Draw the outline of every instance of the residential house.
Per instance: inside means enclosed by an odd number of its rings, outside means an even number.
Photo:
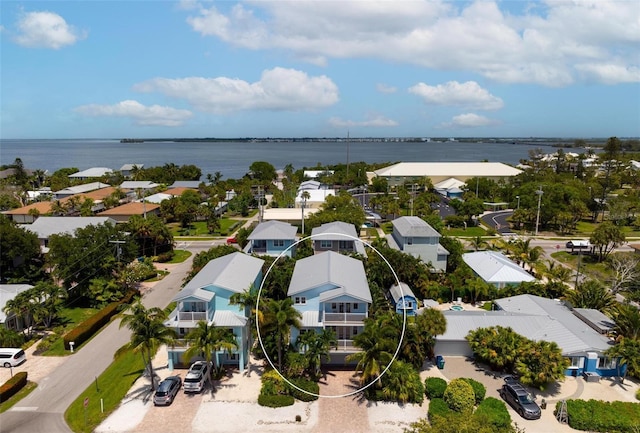
[[[42,216],[31,224],[21,226],[25,229],[36,234],[40,243],[40,248],[43,253],[47,253],[49,240],[52,235],[56,235],[69,234],[74,235],[76,230],[87,227],[91,225],[98,226],[96,225],[108,224],[115,226],[117,222],[113,219],[108,217],[54,217]]]
[[[169,186],[170,189],[177,188],[182,188],[195,190],[199,189],[200,185],[203,184],[207,185],[207,182],[199,181],[194,181],[178,180],[173,183],[173,184]]]
[[[75,180],[84,180],[96,178],[100,178],[104,176],[112,174],[113,170],[109,168],[103,167],[94,167],[68,175],[68,178]]]
[[[247,290],[258,290],[262,281],[262,267],[265,261],[240,252],[236,252],[210,261],[173,299],[177,304],[176,308],[171,312],[165,325],[174,329],[180,338],[184,337],[190,330],[196,327],[199,321],[206,321],[209,325],[230,329],[236,337],[238,348],[230,354],[222,351],[215,353],[216,365],[227,364],[238,365],[240,371],[244,371],[249,361],[249,353],[252,342],[248,322],[251,306],[244,308],[230,304],[230,298],[235,293],[242,293]],[[188,365],[191,360],[182,358],[188,344],[183,340],[178,344],[168,348],[169,366]]]
[[[129,179],[133,177],[136,172],[143,169],[144,165],[145,164],[124,164],[119,170],[122,176],[125,178]]]
[[[390,247],[411,255],[418,258],[423,262],[430,265],[435,272],[442,272],[446,271],[448,251],[438,243],[442,235],[419,217],[411,216],[404,216],[396,219],[392,221],[393,229],[392,234],[386,236],[386,238]]]
[[[149,195],[153,194],[160,185],[156,183],[149,181],[124,181],[120,186],[121,190],[128,191],[128,195],[131,200],[140,199]]]
[[[454,178],[449,178],[438,183],[434,185],[434,189],[441,195],[448,198],[460,198],[464,192],[462,188],[466,183]]]
[[[110,185],[100,182],[93,182],[89,183],[68,187],[53,193],[53,199],[59,200],[78,194],[85,194],[97,190],[105,188],[110,188]]]
[[[570,365],[565,374],[575,376],[583,375],[588,378],[618,376],[617,360],[606,357],[603,353],[613,345],[613,341],[601,332],[614,326],[611,320],[595,310],[574,309],[568,304],[560,300],[544,298],[528,294],[494,300],[497,311],[443,311],[447,322],[447,328],[444,334],[436,337],[435,353],[446,356],[474,356],[465,338],[471,330],[495,326],[510,327],[517,333],[531,340],[554,342],[560,347],[563,355],[569,359]],[[620,374],[624,372],[625,367],[621,368]]]
[[[273,256],[279,256],[283,254],[289,257],[295,257],[295,248],[297,228],[288,223],[277,221],[269,221],[258,224],[252,232],[247,238],[249,242],[245,248],[246,254],[261,254]]]
[[[406,313],[407,316],[415,316],[419,307],[419,302],[408,284],[400,281],[400,286],[396,283],[389,288],[388,297],[394,308],[397,313],[402,314]]]
[[[0,284],[0,326],[4,326],[8,329],[12,329],[18,331],[22,331],[25,326],[25,318],[12,313],[8,313],[4,311],[7,303],[15,298],[18,294],[34,287],[34,286],[26,284]]]
[[[21,224],[26,224],[34,222],[40,215],[51,214],[51,202],[47,201],[42,202],[36,202],[20,208],[3,211],[2,213],[6,215],[16,223]]]
[[[294,306],[302,315],[302,330],[292,329],[291,340],[293,344],[302,332],[318,332],[324,329],[330,329],[335,332],[338,342],[337,349],[332,350],[330,363],[345,363],[345,355],[359,351],[353,344],[353,338],[364,330],[364,320],[367,316],[372,299],[363,264],[360,260],[332,251],[327,251],[297,261],[290,283],[287,294],[293,300]]]
[[[366,252],[363,244],[358,238],[355,226],[349,223],[338,221],[323,224],[319,227],[313,228],[311,234],[313,245],[313,249],[316,254],[328,251],[333,251],[341,253],[358,253],[366,258]]]
[[[300,189],[297,194],[294,200],[295,204],[295,207],[300,208],[304,205],[305,209],[310,208],[318,208],[325,202],[327,197],[333,195],[335,197],[336,193],[334,189]],[[302,195],[305,191],[309,196],[309,197],[303,200]],[[313,182],[312,180],[307,182]]]
[[[510,260],[501,253],[493,251],[478,251],[476,252],[462,254],[463,261],[481,278],[486,282],[493,285],[498,288],[518,285],[524,282],[533,282],[537,279],[515,263]]]
[[[106,210],[97,214],[97,216],[109,217],[115,219],[117,222],[122,223],[128,222],[131,216],[138,215],[145,217],[148,215],[160,215],[160,205],[143,201],[144,202],[132,202]]]

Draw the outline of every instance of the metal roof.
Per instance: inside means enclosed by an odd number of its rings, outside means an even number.
[[[119,170],[122,171],[130,171],[134,169],[134,167],[138,167],[136,168],[141,169],[144,167],[144,164],[135,164],[129,163],[127,164],[123,164]]]
[[[291,240],[296,238],[297,228],[288,223],[273,220],[258,224],[251,234],[246,238],[249,240]]]
[[[408,284],[405,283],[400,281],[400,285],[395,284],[390,287],[389,291],[395,303],[404,296],[402,295],[412,297],[415,299],[417,299]],[[400,290],[402,287],[402,291]]]
[[[353,224],[340,221],[333,221],[335,222],[325,223],[318,227],[313,228],[311,234],[314,240],[354,240],[358,238],[355,226]]]
[[[492,251],[477,251],[479,252],[466,253],[462,255],[463,261],[478,275],[487,282],[492,283],[510,283],[531,282],[536,280],[535,278],[505,256],[500,253]]]
[[[0,324],[5,322],[7,318],[7,314],[4,310],[7,302],[14,299],[18,294],[34,287],[34,286],[27,284],[0,284]]]
[[[403,216],[392,221],[393,226],[402,237],[441,237],[440,233],[433,229],[430,225],[420,218],[416,216]]]
[[[428,176],[467,177],[483,176],[484,177],[506,177],[515,176],[521,173],[522,171],[508,165],[497,162],[402,162],[374,171],[377,176],[392,177],[421,177]]]
[[[129,189],[133,190],[138,189],[151,189],[156,188],[160,185],[151,181],[125,181],[120,184],[120,188],[123,189]]]
[[[101,177],[107,174],[113,173],[113,170],[111,168],[101,167],[94,167],[68,175],[69,178],[84,178],[97,177]]]
[[[89,183],[68,187],[53,193],[58,195],[62,194],[78,194],[93,191],[98,189],[110,187],[110,185],[104,183],[98,182]]]
[[[264,260],[253,257],[240,252],[236,252],[212,260],[175,296],[173,300],[178,300],[183,299],[189,296],[196,296],[199,294],[198,289],[204,289],[210,287],[217,287],[237,293],[241,293],[250,288],[263,266]]]
[[[601,334],[605,334],[610,331],[614,329],[616,325],[614,320],[610,318],[598,310],[594,309],[574,308],[573,311],[575,315],[590,326]]]
[[[243,327],[247,322],[247,318],[244,317],[227,310],[219,310],[214,313],[213,324],[217,327]]]
[[[69,234],[73,235],[77,229],[84,228],[91,225],[97,226],[107,223],[114,226],[118,223],[114,219],[107,217],[50,217],[42,216],[37,219],[31,224],[20,225],[21,227],[34,233],[41,239],[47,239],[52,235]]]
[[[287,294],[290,296],[307,291],[314,288],[326,285],[334,286],[321,295],[321,300],[327,300],[343,295],[350,296],[371,303],[372,299],[362,261],[331,251],[327,251],[297,261],[294,270]]]
[[[323,323],[320,320],[320,311],[303,311],[302,314],[302,318],[301,323],[302,321],[303,328],[319,328],[323,327]]]
[[[533,336],[535,340],[555,341],[562,349],[564,354],[576,354],[588,351],[603,351],[611,346],[609,339],[593,329],[585,322],[578,317],[560,300],[549,299],[527,294],[494,300],[494,302],[503,311],[547,317],[557,324],[547,332],[541,329],[537,330],[533,329],[529,331]]]

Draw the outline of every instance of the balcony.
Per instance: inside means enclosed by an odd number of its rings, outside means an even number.
[[[202,321],[206,321],[208,320],[206,312],[178,312],[178,321],[191,321],[195,322]]]
[[[325,325],[338,323],[342,324],[349,323],[362,323],[365,318],[367,317],[367,313],[324,313],[324,317],[323,321]]]
[[[336,347],[333,348],[333,351],[338,352],[355,352],[359,351],[359,349],[355,347],[352,340],[343,339],[339,339]]]

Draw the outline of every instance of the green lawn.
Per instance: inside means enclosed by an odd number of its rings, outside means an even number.
[[[581,236],[587,238],[591,235],[596,228],[601,224],[599,223],[593,223],[589,221],[581,221],[577,223],[576,232],[572,236],[580,237]],[[640,230],[634,228],[630,226],[622,226],[621,229],[626,237],[640,237]]]
[[[176,264],[181,263],[188,259],[192,254],[191,252],[184,250],[174,250],[174,254],[171,260],[166,263],[172,264]]]
[[[65,412],[65,418],[71,429],[75,432],[91,432],[117,408],[134,383],[144,371],[144,365],[140,353],[126,352],[118,358],[98,377],[96,382],[92,383],[71,405]],[[101,399],[103,400],[104,412],[101,412]],[[84,403],[85,399],[88,399],[88,404],[85,410]]]
[[[206,222],[202,221],[198,221],[191,224],[188,228],[184,228],[178,223],[171,223],[167,225],[174,236],[193,236],[197,237],[204,236],[226,236],[241,226],[247,219],[241,219],[219,218],[220,228],[213,233],[209,233]]]
[[[596,262],[594,257],[584,255],[572,254],[569,252],[561,251],[552,254],[551,256],[562,263],[571,267],[576,270],[578,265],[578,261],[580,261],[580,274],[586,277],[600,281],[605,282],[613,278],[613,271],[604,263],[600,263]],[[626,253],[617,253],[621,255]]]
[[[444,229],[442,232],[442,236],[459,237],[474,237],[478,236],[487,237],[487,231],[480,227],[468,227],[467,229],[461,228]]]
[[[68,331],[73,328],[78,324],[95,314],[99,310],[95,308],[66,307],[61,310],[59,322],[61,324],[53,329],[55,333],[46,337],[40,342],[37,350],[41,350],[47,346],[50,346],[45,350],[39,354],[46,356],[65,356],[70,354],[69,350],[65,350],[62,336]]]
[[[26,385],[19,391],[9,399],[0,403],[0,414],[8,410],[34,390],[38,385],[34,382],[28,381]]]

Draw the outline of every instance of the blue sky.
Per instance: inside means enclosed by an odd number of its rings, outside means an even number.
[[[640,137],[640,1],[481,1],[477,2],[433,1],[181,1],[28,1],[16,2],[0,1],[0,138],[294,137],[370,137],[486,137]]]

